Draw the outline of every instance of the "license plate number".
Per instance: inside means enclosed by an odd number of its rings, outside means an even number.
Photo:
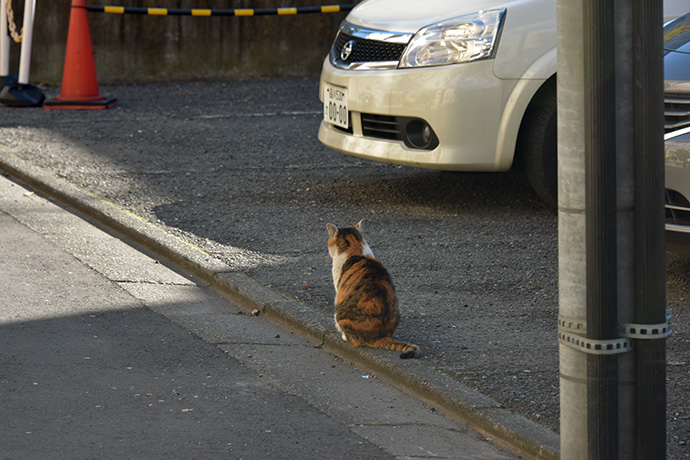
[[[324,84],[324,120],[337,126],[347,129],[349,128],[349,123],[348,108],[347,104],[348,100],[348,90],[345,88],[333,86],[328,84]]]

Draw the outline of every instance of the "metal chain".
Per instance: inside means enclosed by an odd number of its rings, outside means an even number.
[[[16,43],[21,43],[23,34],[23,27],[18,34],[17,28],[14,22],[13,9],[12,11],[11,0],[0,0],[6,2],[8,27],[12,38]]]

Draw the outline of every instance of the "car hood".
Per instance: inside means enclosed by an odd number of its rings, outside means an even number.
[[[664,29],[664,59],[665,79],[668,81],[680,82],[677,85],[681,84],[685,87],[683,92],[690,92],[690,14],[687,14],[666,25]]]
[[[521,3],[525,1],[487,0],[430,0],[426,2],[393,0],[367,0],[357,5],[347,17],[347,21],[354,25],[370,29],[408,33],[415,33],[421,28],[439,21],[472,13],[478,11],[504,7],[516,3]]]

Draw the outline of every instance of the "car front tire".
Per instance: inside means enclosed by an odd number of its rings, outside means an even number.
[[[523,164],[528,181],[541,200],[552,210],[557,210],[557,110],[555,84],[553,89],[549,86],[542,88],[528,108],[523,119],[518,145],[523,160]]]

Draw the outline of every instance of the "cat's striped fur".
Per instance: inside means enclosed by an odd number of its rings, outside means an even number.
[[[328,244],[329,252],[333,260],[332,272],[336,292],[335,305],[335,320],[337,329],[341,332],[343,340],[355,347],[363,346],[400,352],[400,358],[417,358],[422,353],[417,345],[395,340],[393,336],[399,324],[400,318],[397,296],[390,275],[381,263],[375,259],[371,250],[362,236],[362,221],[353,227],[340,229],[331,223],[327,225],[329,237]]]

